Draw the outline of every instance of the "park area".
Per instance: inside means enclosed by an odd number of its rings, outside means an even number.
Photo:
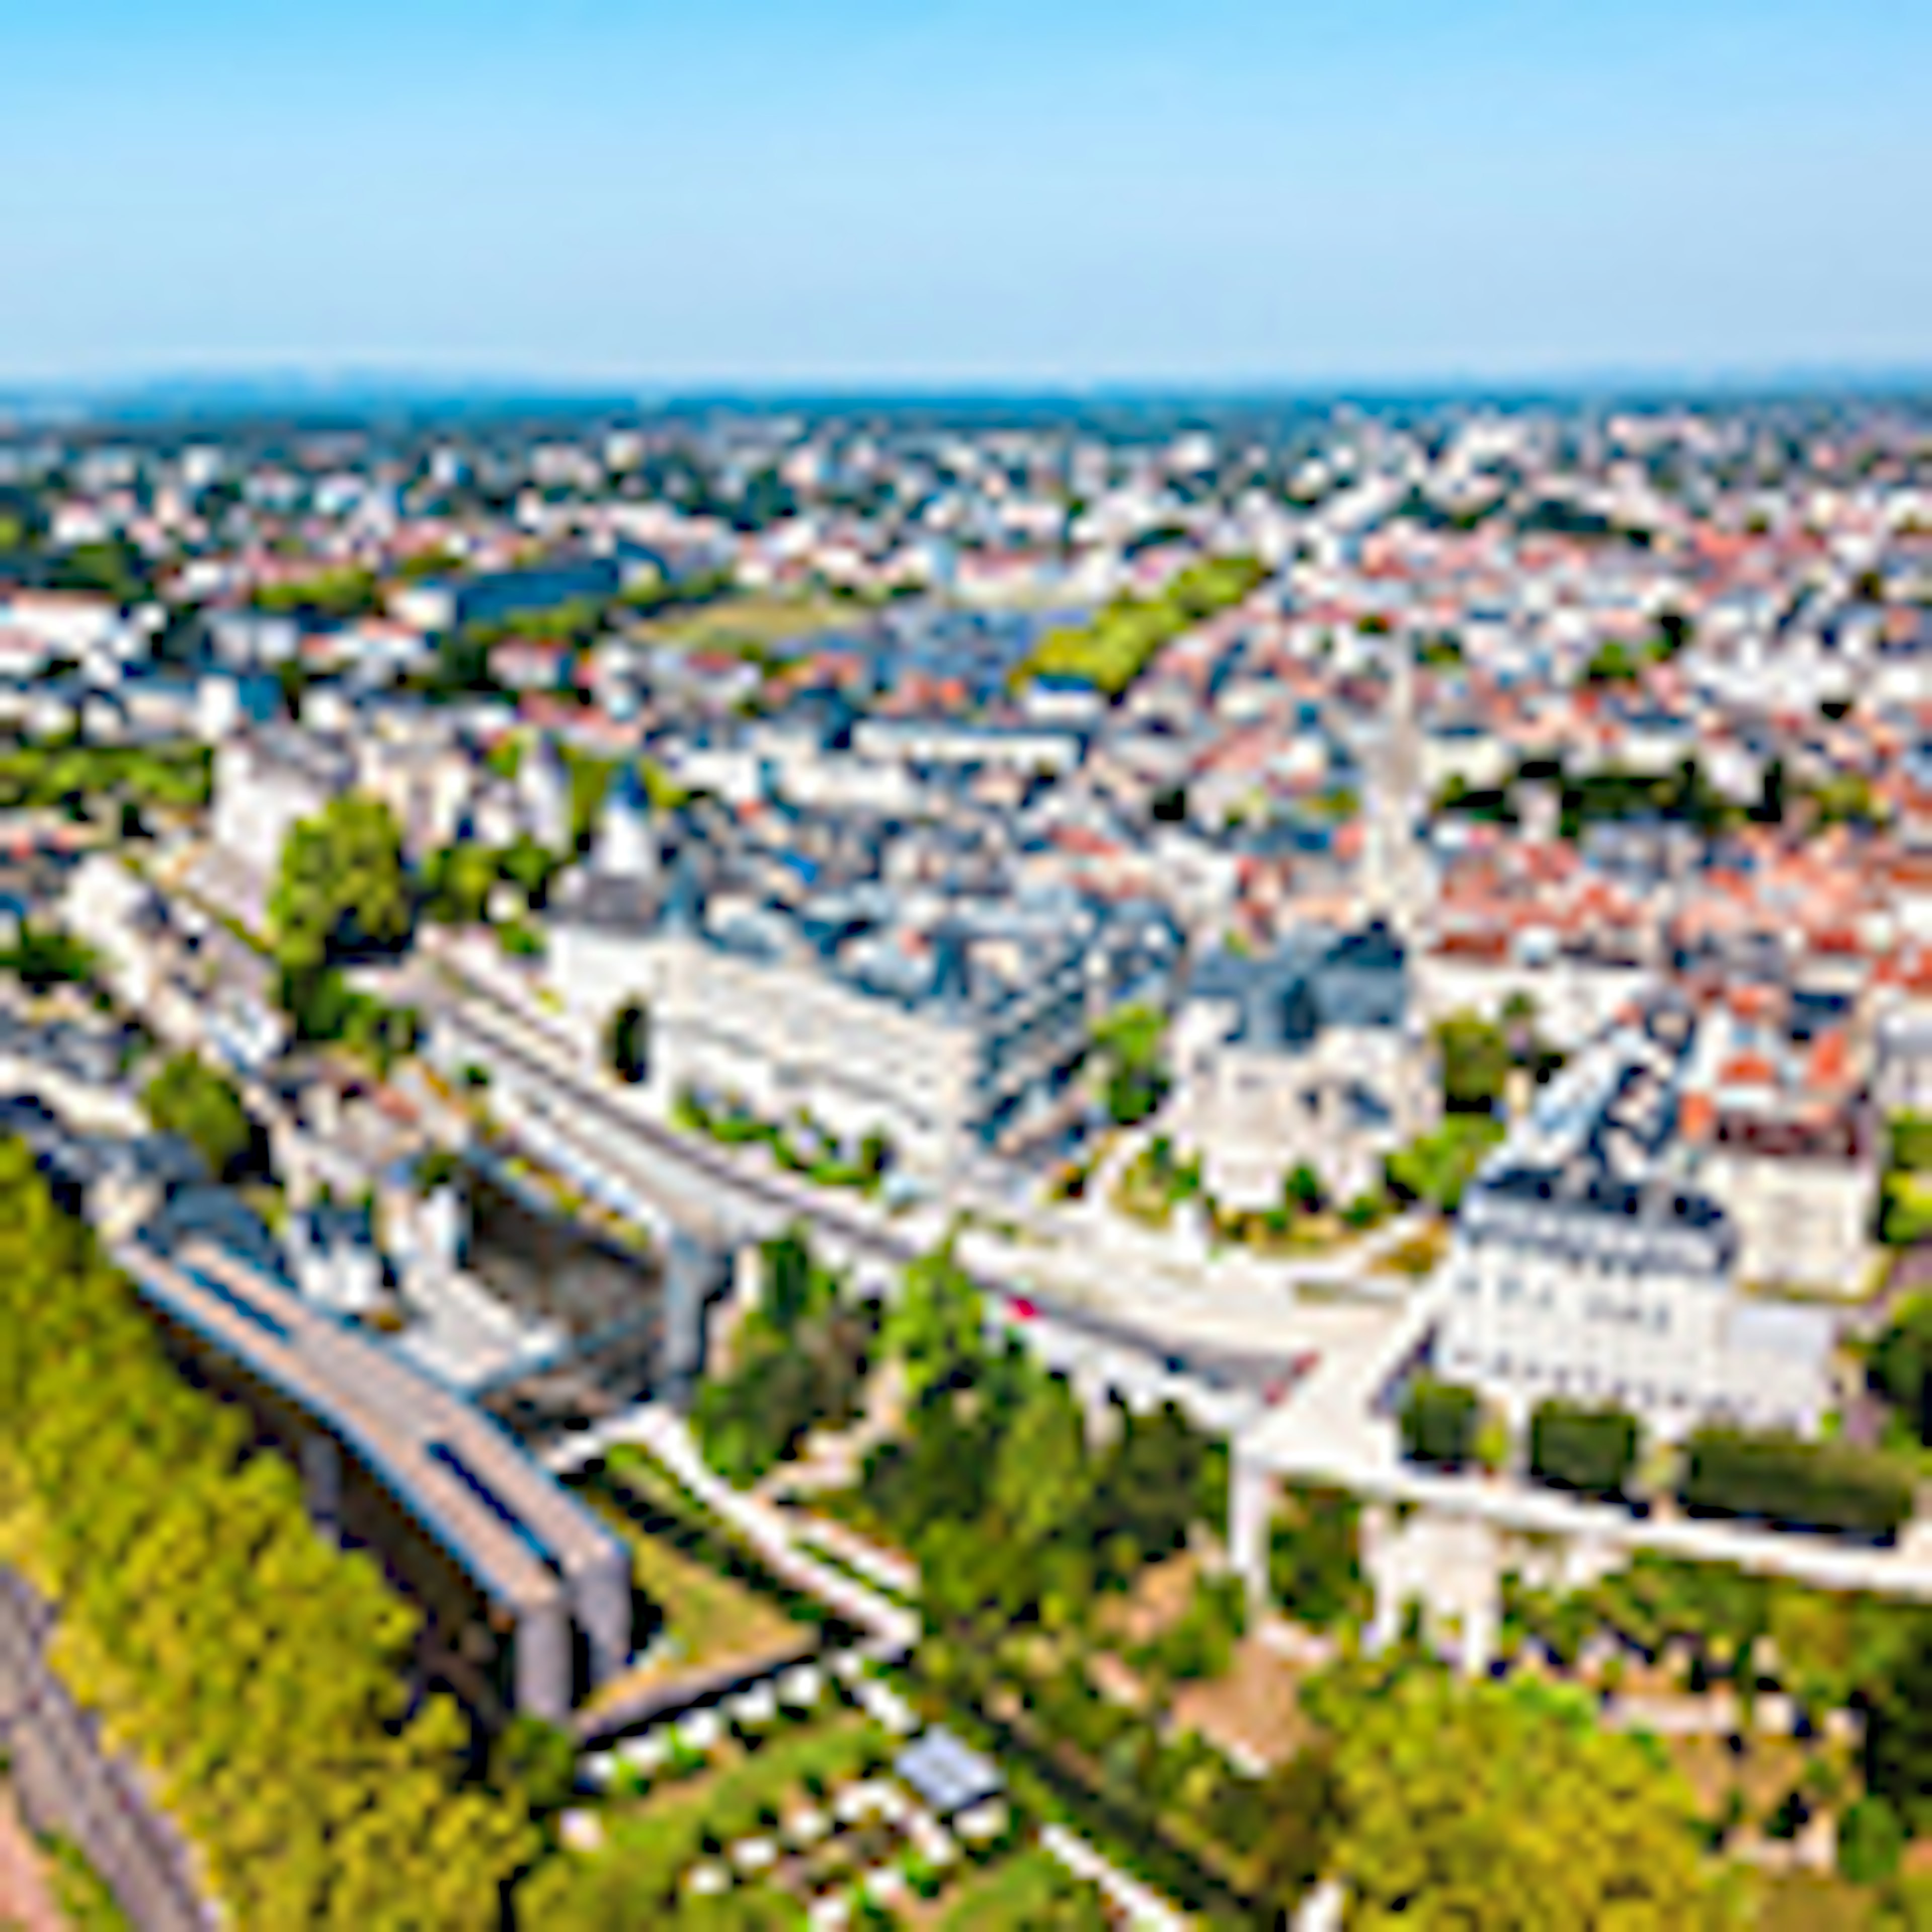
[[[1434,1656],[1420,1621],[1372,1657],[1360,1642],[1371,1607],[1359,1499],[1334,1487],[1284,1485],[1270,1528],[1270,1615],[1257,1616],[1226,1566],[1226,1471],[1220,1448],[1174,1409],[1092,1416],[1010,1340],[993,1334],[950,1253],[921,1258],[889,1310],[861,1311],[797,1241],[770,1249],[761,1297],[701,1392],[690,1427],[712,1472],[757,1492],[826,1564],[918,1611],[914,1648],[889,1666],[854,1648],[857,1636],[779,1581],[653,1450],[619,1449],[587,1481],[596,1506],[618,1511],[680,1666],[723,1675],[610,1720],[558,1826],[561,1853],[532,1883],[556,1890],[558,1924],[935,1927],[1112,1924],[1133,1878],[1204,1927],[1276,1924],[1322,1876],[1340,1878],[1368,1909],[1401,1911],[1412,1884],[1454,1886],[1466,1858],[1510,1865],[1515,1892],[1546,1890],[1575,1924],[1625,1897],[1665,1924],[1722,1907],[1738,1926],[1912,1926],[1932,1884],[1932,1628],[1914,1608],[1646,1556],[1582,1589],[1507,1580],[1500,1659],[1490,1679],[1462,1680]],[[1069,1869],[1067,1831],[1111,1862],[1099,1894]],[[933,1786],[910,1755],[929,1743],[965,1774]],[[880,1366],[890,1366],[890,1402],[868,1400]]]
[[[828,631],[858,627],[867,622],[868,613],[855,605],[824,597],[784,596],[746,592],[649,620],[638,627],[635,634],[642,640],[692,651],[743,656],[760,662],[776,662],[790,654],[786,646],[803,644]]]
[[[652,1926],[970,1928],[1034,1924],[1102,1928],[1113,1922],[1096,1888],[1072,1876],[1044,1852],[992,1762],[924,1718],[877,1666],[847,1649],[786,1669],[588,1755],[579,1782],[595,1796],[564,1814],[559,1829],[566,1852],[542,1874],[526,1905],[572,1924],[588,1922],[596,1904],[650,1917]]]
[[[724,1552],[705,1549],[702,1533],[674,1484],[649,1460],[632,1457],[598,1474],[584,1485],[585,1499],[596,1513],[621,1533],[632,1550],[634,1587],[650,1604],[657,1622],[629,1670],[602,1687],[590,1708],[592,1716],[619,1712],[683,1681],[735,1679],[802,1656],[815,1646],[818,1634],[811,1623],[798,1622],[746,1580],[730,1574]]]

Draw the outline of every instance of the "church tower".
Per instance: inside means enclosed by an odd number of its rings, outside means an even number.
[[[1364,919],[1381,921],[1408,941],[1420,934],[1430,910],[1430,872],[1418,830],[1426,806],[1423,794],[1421,749],[1417,718],[1413,647],[1400,632],[1388,640],[1389,682],[1382,721],[1364,761],[1367,793],[1362,803],[1365,832],[1358,897]]]
[[[656,882],[658,868],[657,843],[652,825],[650,800],[635,761],[628,761],[615,776],[598,818],[592,862],[594,872],[601,877],[628,879],[647,885]]]

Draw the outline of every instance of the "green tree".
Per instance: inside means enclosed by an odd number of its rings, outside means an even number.
[[[1284,1183],[1284,1197],[1286,1204],[1296,1213],[1306,1215],[1318,1212],[1324,1204],[1324,1192],[1318,1177],[1306,1163],[1298,1164],[1286,1178]]]
[[[1120,1007],[1094,1028],[1094,1046],[1106,1070],[1106,1102],[1110,1116],[1118,1125],[1132,1125],[1145,1119],[1156,1110],[1168,1088],[1169,1078],[1165,1060],[1167,1018],[1158,1008],[1142,1004]]]
[[[1413,1460],[1454,1468],[1466,1466],[1474,1456],[1481,1418],[1481,1402],[1473,1390],[1424,1376],[1413,1382],[1405,1397],[1398,1421],[1405,1454]]]
[[[235,1084],[190,1052],[172,1056],[148,1082],[142,1095],[143,1107],[157,1130],[178,1134],[194,1146],[218,1178],[233,1174],[250,1150],[254,1130]]]
[[[634,1085],[646,1078],[650,1062],[650,1026],[647,1008],[639,1000],[626,1003],[614,1013],[607,1034],[606,1060],[612,1071],[624,1081]]]
[[[708,1461],[729,1480],[740,1485],[752,1483],[793,1452],[810,1429],[821,1426],[843,1426],[856,1416],[868,1364],[868,1336],[861,1318],[844,1304],[837,1276],[816,1264],[801,1234],[790,1229],[764,1245],[760,1304],[741,1324],[734,1340],[730,1372],[706,1378],[694,1408],[692,1423]]]
[[[285,842],[270,910],[276,957],[286,974],[305,976],[373,952],[392,952],[408,941],[412,928],[414,909],[402,856],[400,830],[386,804],[352,791],[331,800],[317,818],[298,822]]]
[[[1694,1838],[1692,1795],[1637,1739],[1597,1730],[1588,1714],[1502,1685],[1460,1685],[1431,1670],[1414,1670],[1381,1695],[1362,1700],[1339,1736],[1334,1766],[1343,1820],[1333,1850],[1334,1868],[1349,1889],[1351,1928],[1456,1927],[1479,1932],[1588,1932],[1588,1928],[1682,1928],[1705,1923],[1709,1898]]]
[[[237,1926],[397,1928],[454,1932],[497,1923],[503,1888],[538,1848],[524,1799],[496,1796],[471,1781],[465,1760],[469,1730],[447,1698],[430,1697],[411,1712],[406,1678],[419,1623],[368,1556],[334,1550],[314,1535],[295,1471],[272,1454],[253,1454],[242,1414],[189,1386],[176,1371],[129,1288],[102,1261],[86,1231],[56,1209],[24,1147],[0,1144],[0,1510],[10,1556],[60,1607],[55,1666],[119,1748],[142,1763],[200,1858],[226,1920]]]
[[[1468,1012],[1452,1014],[1439,1023],[1435,1034],[1440,1058],[1442,1094],[1445,1108],[1460,1113],[1492,1113],[1503,1100],[1512,1060],[1508,1036],[1504,1029]]]
[[[1095,1540],[1105,1547],[1120,1539],[1141,1562],[1164,1556],[1182,1547],[1190,1526],[1202,1515],[1203,1472],[1208,1460],[1206,1441],[1176,1405],[1169,1400],[1150,1415],[1129,1414],[1099,1480],[1092,1514]]]
[[[565,1808],[575,1790],[577,1745],[569,1731],[526,1714],[513,1718],[491,1747],[490,1785],[502,1796],[524,1798],[534,1815],[547,1816]]]
[[[1328,1868],[1342,1820],[1340,1789],[1335,1771],[1333,1748],[1324,1741],[1310,1744],[1270,1774],[1262,1790],[1268,1827],[1258,1850],[1256,1895],[1264,1907],[1276,1913],[1276,1924],[1289,1924],[1305,1896]]]
[[[1932,1297],[1918,1295],[1909,1298],[1896,1309],[1890,1322],[1873,1343],[1867,1364],[1868,1380],[1908,1418],[1922,1442],[1932,1446]]]
[[[979,1292],[956,1258],[950,1242],[910,1262],[904,1272],[900,1296],[888,1316],[884,1337],[885,1348],[902,1362],[908,1396],[916,1403],[958,1382],[982,1358],[983,1317]]]
[[[1372,1596],[1360,1566],[1359,1499],[1345,1489],[1300,1485],[1285,1489],[1270,1532],[1269,1576],[1271,1593],[1295,1621],[1312,1629],[1327,1629],[1347,1619],[1364,1620],[1372,1606]]]
[[[1486,1114],[1451,1114],[1444,1118],[1436,1129],[1389,1156],[1384,1166],[1390,1189],[1402,1198],[1429,1202],[1446,1214],[1459,1208],[1464,1192],[1490,1150],[1504,1138],[1503,1124]]]
[[[1022,1543],[1037,1544],[1075,1520],[1092,1490],[1094,1478],[1088,1462],[1084,1426],[1076,1399],[1060,1379],[1035,1371],[1030,1377],[1030,1386],[998,1447],[992,1480],[992,1501],[1005,1523]]]
[[[22,922],[11,946],[0,952],[0,964],[13,971],[34,993],[44,994],[58,984],[69,983],[86,986],[96,982],[99,962],[93,951],[83,943],[59,929]]]
[[[1854,1883],[1870,1886],[1884,1882],[1896,1874],[1904,1847],[1904,1831],[1895,1810],[1882,1796],[1868,1794],[1854,1802],[1846,1810],[1839,1825],[1838,1848],[1839,1869],[1843,1875]]]
[[[466,842],[451,846],[432,855],[424,867],[424,916],[436,922],[453,925],[475,925],[484,919],[488,900],[501,875],[500,856],[487,846]]]
[[[1885,1800],[1914,1834],[1932,1827],[1932,1631],[1921,1621],[1884,1682],[1870,1688],[1864,1744],[1864,1773],[1868,1792]]]

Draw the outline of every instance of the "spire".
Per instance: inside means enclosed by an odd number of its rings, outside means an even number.
[[[548,733],[541,733],[526,746],[517,770],[517,790],[532,836],[548,850],[562,851],[571,844],[569,782],[554,739]]]
[[[1406,940],[1426,914],[1428,880],[1416,830],[1421,810],[1421,758],[1416,714],[1413,646],[1408,638],[1398,632],[1389,640],[1389,687],[1382,726],[1366,760],[1369,794],[1364,801],[1364,838],[1360,896],[1363,912],[1369,919],[1383,923]]]
[[[612,784],[599,816],[593,865],[599,875],[649,881],[656,872],[658,854],[650,824],[650,801],[634,761],[621,766]]]

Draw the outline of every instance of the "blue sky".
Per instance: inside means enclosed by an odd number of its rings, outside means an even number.
[[[296,6],[268,0],[0,0],[0,382],[305,368],[665,385],[1370,382],[1932,367],[1931,9],[1920,0],[1568,0],[1564,3],[1174,0],[760,0],[671,7],[644,0],[341,0]]]

